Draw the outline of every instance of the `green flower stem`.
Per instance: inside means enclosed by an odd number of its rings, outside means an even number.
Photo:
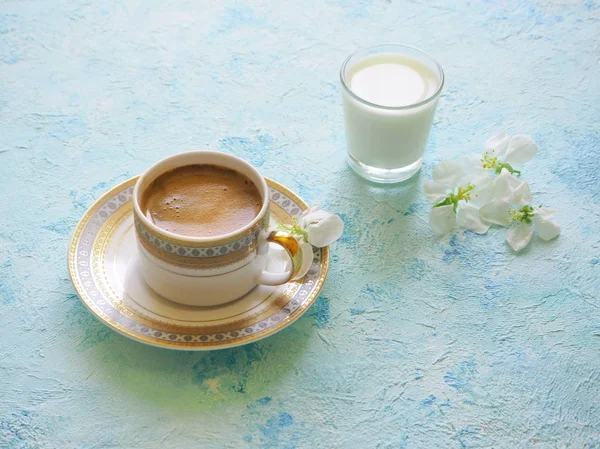
[[[521,173],[520,171],[513,168],[510,163],[499,161],[497,161],[495,165],[495,172],[496,174],[500,174],[502,170],[502,169],[506,169],[508,171],[512,174],[515,174],[520,175]]]
[[[278,229],[284,230],[288,232],[293,235],[301,235],[305,242],[308,242],[308,235],[306,231],[298,224],[298,217],[292,217],[293,224],[291,226],[281,223],[278,225]]]
[[[459,201],[463,200],[467,202],[471,200],[471,191],[476,187],[469,183],[466,188],[460,187],[459,186],[457,194],[452,193],[448,196],[442,201],[434,205],[433,207],[440,207],[449,205],[453,205],[453,210],[456,214]]]

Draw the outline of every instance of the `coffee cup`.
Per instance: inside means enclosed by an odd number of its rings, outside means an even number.
[[[171,156],[156,163],[142,174],[135,185],[133,197],[134,220],[139,251],[139,269],[143,278],[152,289],[165,298],[178,303],[193,306],[213,306],[229,302],[244,295],[258,285],[278,286],[289,282],[302,270],[303,260],[302,249],[294,237],[285,231],[269,231],[270,199],[266,181],[252,165],[242,159],[225,153],[209,151],[192,151]],[[249,179],[256,187],[260,196],[259,210],[256,216],[244,226],[226,234],[211,236],[194,236],[180,234],[163,229],[144,213],[141,206],[144,193],[159,176],[173,170],[192,165],[211,165],[235,171]],[[267,270],[269,259],[277,256],[274,251],[270,251],[270,242],[281,246],[290,261],[283,272],[272,272]]]

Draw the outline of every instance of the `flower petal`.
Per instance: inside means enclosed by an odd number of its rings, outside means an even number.
[[[514,195],[514,191],[520,187],[523,181],[513,175],[506,169],[502,169],[501,173],[496,177],[495,182],[495,195],[497,198],[501,198],[507,201],[511,202]]]
[[[480,216],[478,209],[474,207],[467,204],[461,204],[458,211],[457,216],[457,224],[462,227],[478,234],[483,234],[487,232],[490,226],[490,224],[483,221]]]
[[[558,236],[560,232],[560,227],[556,224],[551,221],[547,218],[536,214],[532,218],[538,236],[544,240],[550,240]]]
[[[507,227],[510,221],[510,212],[511,206],[506,200],[497,198],[493,201],[481,207],[479,211],[481,218],[485,221],[497,224],[502,226]]]
[[[428,201],[433,204],[437,204],[443,200],[447,197],[449,192],[449,188],[442,184],[435,182],[424,182],[424,190],[425,196]]]
[[[494,199],[495,193],[495,184],[494,179],[487,171],[483,176],[479,176],[473,179],[472,183],[475,187],[471,195],[471,199],[468,204],[476,207],[480,207],[490,202]]]
[[[532,197],[529,185],[527,182],[522,182],[513,192],[512,199],[512,203],[521,206],[527,205],[532,201]]]
[[[433,173],[433,180],[438,183],[442,184],[451,189],[455,188],[459,183],[463,175],[463,171],[461,165],[457,161],[451,160],[446,160],[434,166]]]
[[[472,178],[486,175],[490,170],[483,168],[483,164],[481,161],[481,156],[477,154],[470,154],[468,155],[464,155],[458,158],[457,161],[461,167],[464,174],[471,175]]]
[[[319,222],[332,214],[326,211],[321,209],[318,205],[311,206],[300,215],[299,220],[299,224],[301,227],[306,229],[311,223]]]
[[[319,248],[327,246],[337,240],[343,234],[344,224],[340,217],[336,215],[328,213],[328,215],[318,222],[308,224],[306,228],[308,243]]]
[[[543,207],[537,207],[539,208],[535,208],[534,213],[535,216],[540,216],[545,219],[549,219],[557,213],[557,210],[549,208]]]
[[[506,238],[507,241],[513,250],[518,251],[526,247],[530,241],[532,237],[533,233],[533,227],[530,225],[522,222],[517,225],[511,228],[507,231]]]
[[[538,152],[538,146],[529,135],[520,134],[514,136],[510,139],[504,160],[512,165],[522,165],[532,160]]]
[[[433,232],[439,235],[444,235],[450,232],[454,227],[456,223],[456,215],[453,209],[453,206],[448,206],[434,207],[431,212],[430,217],[429,223],[431,228]]]
[[[510,138],[505,132],[498,133],[498,135],[488,138],[485,144],[485,151],[492,155],[501,159],[505,154],[507,150]]]

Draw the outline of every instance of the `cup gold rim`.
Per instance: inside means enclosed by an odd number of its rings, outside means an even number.
[[[265,179],[255,167],[244,159],[228,153],[218,151],[200,150],[194,150],[175,154],[162,159],[156,162],[146,169],[139,177],[135,185],[132,199],[134,214],[141,223],[154,234],[168,240],[173,241],[191,244],[213,244],[218,245],[225,241],[230,241],[243,236],[255,229],[264,218],[269,208],[269,193],[267,184]],[[255,176],[259,181],[264,192],[261,209],[255,218],[245,226],[229,233],[211,237],[196,237],[179,234],[164,230],[151,222],[142,212],[139,204],[140,188],[141,184],[145,181],[145,176],[155,167],[170,161],[190,155],[215,156],[223,156],[237,161],[246,167],[249,171],[253,172]],[[182,166],[190,164],[182,164]]]

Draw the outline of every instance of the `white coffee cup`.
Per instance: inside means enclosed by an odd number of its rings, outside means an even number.
[[[229,302],[246,294],[257,285],[280,285],[289,281],[301,271],[303,262],[302,250],[295,238],[288,233],[280,231],[269,232],[269,195],[266,181],[254,167],[242,159],[225,153],[208,151],[193,151],[172,156],[158,162],[149,168],[137,181],[133,196],[134,218],[139,250],[139,268],[147,284],[160,295],[172,301],[193,306],[212,306]],[[143,193],[159,175],[179,167],[197,164],[211,164],[235,170],[249,178],[257,188],[262,198],[262,206],[257,216],[245,226],[228,234],[212,237],[194,237],[176,234],[165,230],[150,221],[141,210],[140,204]],[[279,244],[289,256],[291,261],[286,271],[277,273],[266,271],[269,258],[275,255],[269,251],[269,242]]]

